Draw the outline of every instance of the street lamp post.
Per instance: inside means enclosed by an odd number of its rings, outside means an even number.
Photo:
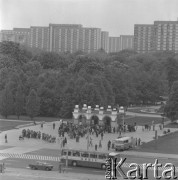
[[[119,109],[119,113],[122,115],[123,125],[123,130],[125,127],[125,120],[124,115],[125,117],[125,111],[123,106],[122,105]]]

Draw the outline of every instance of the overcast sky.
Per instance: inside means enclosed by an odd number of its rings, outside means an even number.
[[[105,31],[109,31],[110,36],[114,36],[125,35],[129,34],[133,35],[134,31],[134,24],[153,24],[153,21],[158,20],[169,20],[176,21],[178,17],[178,0],[0,0],[0,30],[5,29],[11,29],[15,27],[23,27],[28,28],[31,26],[47,26],[51,23],[62,24],[81,24],[85,27],[96,27],[100,28]]]

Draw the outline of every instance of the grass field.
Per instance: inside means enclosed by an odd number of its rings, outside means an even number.
[[[157,153],[174,154],[178,154],[178,132],[174,132],[158,138],[156,141],[154,140],[144,144],[138,149],[135,151],[148,152]]]
[[[59,120],[61,118],[51,117],[36,117],[32,120],[38,121],[41,121],[50,122]],[[31,119],[27,116],[20,116],[19,120],[30,121],[31,121]],[[18,116],[12,115],[10,117],[9,115],[7,119],[12,120],[18,120],[17,117]],[[0,116],[0,119],[4,119],[4,117]]]
[[[136,121],[137,125],[144,125],[146,124],[151,125],[153,120],[155,123],[156,124],[158,124],[162,122],[162,118],[152,117],[145,117],[138,116],[134,117],[126,117],[125,120],[126,124],[130,124],[133,125]],[[168,121],[170,119],[165,118],[164,121]]]
[[[171,123],[165,126],[167,128],[178,128],[178,123],[174,122]]]
[[[25,122],[12,121],[0,120],[0,131],[11,130],[9,129],[14,129],[16,126],[30,123],[31,122],[23,121]]]
[[[20,116],[19,120],[18,122],[17,116],[8,116],[7,120],[5,119],[1,116],[0,117],[0,131],[3,131],[13,129],[17,126],[19,125],[28,124],[33,122],[29,117],[25,116]],[[34,120],[37,121],[41,122],[43,121],[47,122],[51,122],[59,120],[59,118],[47,117],[35,117]],[[7,121],[10,120],[12,121]]]
[[[128,111],[131,112],[143,114],[159,114],[156,112],[152,112],[152,113],[141,111],[141,110],[145,109],[149,109],[149,107],[145,106],[146,107],[141,107],[129,108]],[[156,108],[159,109],[159,106]],[[151,109],[153,109],[152,107]]]

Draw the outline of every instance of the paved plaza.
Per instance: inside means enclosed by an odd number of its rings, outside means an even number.
[[[42,148],[53,149],[59,149],[60,151],[61,145],[61,140],[58,136],[59,121],[57,121],[53,122],[45,123],[42,129],[40,124],[36,125],[20,127],[19,129],[15,129],[2,132],[1,131],[0,138],[0,145],[10,146],[14,146],[15,147],[4,150],[0,150],[0,152],[4,152],[13,151],[13,153],[26,153],[37,150]],[[36,131],[40,131],[42,133],[46,133],[56,137],[56,141],[55,143],[51,143],[44,141],[41,139],[26,138],[23,140],[19,140],[19,135],[21,135],[23,129],[28,129]],[[142,126],[138,126],[136,132],[130,132],[122,133],[122,136],[129,136],[135,138],[141,138],[141,142],[148,142],[153,140],[155,136],[155,132],[151,129],[150,131],[146,130],[143,130]],[[66,148],[85,150],[87,150],[87,137],[80,138],[79,142],[76,142],[76,139],[70,139],[66,132],[65,136],[67,139],[67,143]],[[109,140],[111,141],[115,139],[120,135],[116,133],[105,133],[102,142],[102,148],[98,148],[98,151],[104,152],[108,152],[107,145],[107,144]],[[93,143],[93,147],[90,147],[89,150],[95,150],[94,145],[95,147],[95,144],[99,145],[99,142],[101,138],[100,134],[97,138],[95,134],[90,136],[92,139]],[[163,136],[163,131],[167,130],[169,128],[165,128],[161,130],[158,123],[156,126],[155,124],[155,130],[157,130],[158,136]],[[7,134],[8,143],[5,143],[5,134]],[[171,132],[173,132],[177,131],[177,129],[171,128]],[[53,128],[53,123],[57,124],[56,125],[54,131]],[[130,153],[130,151],[125,151],[125,153]],[[112,151],[112,149],[109,150]]]

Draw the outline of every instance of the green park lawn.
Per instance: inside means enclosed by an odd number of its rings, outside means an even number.
[[[0,117],[0,132],[3,131],[13,129],[17,126],[27,124],[33,123],[29,117],[25,116],[20,116],[19,120],[21,121],[18,121],[17,116],[8,116],[7,120],[5,119],[1,116]],[[35,117],[34,119],[37,123],[37,121],[39,122],[41,121],[50,122],[59,120],[59,118],[47,117]],[[15,120],[13,121],[7,121],[9,120]]]
[[[178,132],[173,132],[175,133],[171,133],[158,138],[156,141],[154,140],[147,143],[145,143],[138,149],[135,150],[137,151],[146,152],[157,153],[174,154],[178,154]]]
[[[0,131],[4,131],[8,130],[13,129],[17,126],[31,123],[27,121],[22,122],[16,121],[12,121],[0,120]]]
[[[37,121],[41,121],[50,122],[59,120],[61,118],[51,117],[36,117],[32,120],[27,116],[20,116],[19,120],[30,121],[35,121],[33,120]],[[12,120],[18,120],[17,116],[14,115],[10,115],[10,117],[9,115],[7,119]],[[1,116],[0,115],[0,119],[4,119],[5,121],[5,118]]]
[[[156,117],[146,117],[142,116],[144,117],[138,116],[135,117],[127,116],[125,118],[126,125],[127,124],[133,125],[136,121],[137,125],[143,125],[147,124],[150,125],[152,124],[152,120],[153,122],[154,120],[155,124],[158,124],[162,122],[162,118]],[[169,119],[165,118],[164,122],[165,121],[168,121]]]

